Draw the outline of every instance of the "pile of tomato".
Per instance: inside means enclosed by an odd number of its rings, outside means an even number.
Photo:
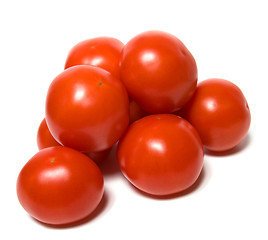
[[[247,101],[239,88],[229,81],[221,79],[209,79],[198,82],[196,63],[191,53],[177,37],[161,31],[149,31],[137,35],[124,45],[121,41],[110,37],[99,37],[80,42],[71,49],[67,57],[64,70],[53,80],[48,88],[45,107],[45,117],[38,130],[37,141],[39,151],[25,165],[20,172],[17,181],[17,195],[22,206],[31,216],[42,222],[50,224],[65,224],[80,220],[91,214],[101,201],[104,190],[104,182],[102,173],[98,165],[106,159],[115,144],[117,148],[117,161],[122,173],[135,187],[152,196],[172,195],[188,188],[196,181],[203,167],[204,147],[209,151],[225,151],[233,148],[243,140],[249,129],[251,116]]]

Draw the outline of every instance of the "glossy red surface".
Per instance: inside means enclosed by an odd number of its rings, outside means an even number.
[[[39,150],[50,147],[57,146],[61,146],[54,138],[50,132],[47,126],[45,118],[44,118],[41,123],[38,130],[37,137],[37,142],[38,148]],[[104,160],[108,157],[111,151],[111,149],[112,147],[102,151],[94,152],[82,152],[90,158],[96,163],[98,164]]]
[[[19,201],[25,210],[33,217],[42,222],[50,224],[64,224],[80,220],[92,213],[99,203],[102,197],[104,189],[104,182],[101,172],[95,163],[83,154],[74,150],[60,146],[43,149],[40,151],[29,160],[22,169],[17,180],[17,193]]]
[[[111,73],[115,76],[119,78],[119,64],[120,54],[122,49],[124,45],[122,42],[117,39],[109,37],[97,37],[80,42],[71,49],[67,57],[65,64],[65,69],[66,69],[72,66],[79,65],[91,65],[99,67],[104,69]]]
[[[105,150],[115,144],[127,128],[129,121],[129,102],[127,93],[122,83],[116,78],[108,72],[100,68],[83,65],[68,68],[55,78],[51,84],[48,90],[46,102],[46,119],[48,127],[53,137],[60,143],[65,146],[70,147],[83,152],[95,152]]]
[[[233,83],[223,79],[209,79],[199,83],[195,93],[192,98],[182,110],[182,114],[197,130],[205,147],[210,150],[215,151],[223,151],[231,149],[240,143],[246,135],[249,129],[251,120],[251,116],[247,101],[240,89]]]
[[[117,154],[118,162],[121,170],[124,175],[134,186],[147,193],[155,195],[168,195],[182,191],[191,186],[197,179],[201,171],[203,164],[203,147],[199,135],[189,122],[177,116],[170,114],[160,114],[147,116],[133,123],[122,139],[119,142]]]
[[[173,35],[159,31],[149,31],[138,35],[133,38],[127,43],[123,49],[121,57],[120,72],[121,79],[125,85],[130,96],[136,103],[147,112],[152,113],[170,113],[179,109],[190,99],[196,87],[197,81],[197,67],[194,58],[181,41]]]

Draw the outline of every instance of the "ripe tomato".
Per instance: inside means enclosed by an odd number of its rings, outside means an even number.
[[[89,215],[98,205],[102,197],[104,189],[104,182],[101,172],[95,163],[85,155],[72,149],[61,146],[57,146],[44,149],[35,154],[25,165],[22,169],[17,180],[17,195],[20,202],[24,209],[33,217],[42,222],[50,224],[64,224],[77,221]]]
[[[97,164],[99,165],[102,161],[106,160],[110,154],[113,147],[110,147],[110,148],[97,152],[84,152],[84,154],[88,156],[91,159]]]
[[[74,46],[70,51],[67,57],[65,65],[65,69],[66,69],[72,66],[79,65],[92,65],[97,66],[104,69],[113,74],[117,77],[119,77],[119,64],[120,54],[122,49],[124,45],[122,42],[117,39],[109,37],[99,37],[90,39],[81,42]]]
[[[125,177],[135,186],[144,192],[155,195],[167,195],[179,192],[186,189],[194,183],[200,174],[203,164],[203,147],[200,138],[198,134],[191,124],[182,118],[171,114],[159,114],[157,115],[149,115],[133,123],[120,141],[118,146],[117,157],[120,168]]]
[[[135,101],[131,100],[130,101],[129,106],[130,116],[130,120],[129,122],[130,124],[139,119],[148,115],[150,114],[146,112],[142,109],[141,108]]]
[[[51,133],[56,140],[63,145],[84,152],[95,152],[105,150],[115,144],[127,128],[129,121],[129,103],[127,93],[122,83],[116,78],[108,72],[100,68],[91,66],[79,65],[67,69],[57,76],[51,84],[48,90],[46,102],[46,119],[48,127]]]
[[[49,130],[47,126],[47,124],[45,118],[44,118],[40,124],[38,129],[37,136],[37,141],[38,149],[40,150],[48,147],[55,146],[60,146],[60,144],[54,139]]]
[[[249,129],[251,118],[250,111],[246,100],[240,89],[234,84],[226,80],[220,79],[209,79],[199,83],[195,94],[182,110],[183,116],[196,128],[199,133],[203,143],[206,148],[213,151],[224,151],[232,148],[239,144],[246,135]]]
[[[37,142],[38,148],[39,150],[50,147],[55,146],[61,146],[54,138],[50,132],[47,126],[45,118],[44,118],[41,123],[38,130],[37,137]],[[111,151],[111,150],[112,147],[102,151],[96,152],[82,152],[85,154],[90,158],[96,163],[98,164],[104,160],[108,157]]]
[[[197,82],[197,68],[196,63],[192,55],[180,40],[174,36],[164,32],[158,31],[149,31],[136,36],[127,43],[122,50],[120,66],[120,73],[121,79],[125,85],[131,98],[147,112],[152,113],[171,113],[181,108],[190,98],[194,92]]]

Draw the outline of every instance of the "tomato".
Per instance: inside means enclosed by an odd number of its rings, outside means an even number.
[[[104,189],[104,184],[103,177],[100,170],[94,162],[82,153],[66,147],[61,146],[57,146],[44,149],[35,154],[25,165],[19,174],[17,181],[17,196],[23,208],[33,217],[42,222],[49,224],[64,224],[74,222],[87,217],[99,204],[103,195]]]
[[[83,152],[98,152],[109,148],[117,142],[127,128],[129,121],[129,102],[127,93],[122,83],[116,78],[108,72],[100,68],[86,65],[79,65],[67,69],[57,76],[52,82],[48,90],[46,101],[46,119],[48,127],[53,137],[60,143],[65,146],[70,147]]]
[[[47,126],[45,118],[44,118],[41,123],[38,129],[37,138],[37,142],[38,148],[39,150],[50,147],[55,146],[61,146],[54,138],[50,132]],[[108,157],[111,151],[111,150],[112,147],[102,151],[96,152],[82,152],[86,155],[94,161],[94,162],[98,164],[104,160]]]
[[[130,116],[130,120],[129,122],[130,124],[139,119],[148,115],[150,114],[146,112],[135,102],[136,101],[130,100],[129,106]]]
[[[197,179],[201,171],[203,164],[203,147],[200,138],[198,134],[191,124],[182,118],[172,114],[158,114],[156,115],[150,115],[138,120],[131,125],[128,130],[119,142],[117,152],[117,157],[120,168],[124,176],[137,188],[147,193],[154,195],[167,195],[180,192],[191,186]]]
[[[231,149],[240,143],[246,135],[250,127],[251,117],[249,108],[246,100],[242,92],[235,84],[223,79],[209,79],[199,83],[195,94],[182,110],[183,115],[198,131],[204,145],[208,150],[215,151],[223,151]]]
[[[197,68],[195,60],[189,51],[181,41],[173,35],[159,31],[149,31],[138,35],[131,39],[124,47],[121,54],[120,67],[120,73],[121,79],[125,85],[130,96],[136,103],[147,112],[152,113],[171,113],[181,108],[190,98],[194,92],[197,82]]]
[[[40,150],[48,147],[55,146],[60,146],[60,144],[54,139],[49,130],[47,126],[47,124],[45,118],[41,121],[41,122],[38,129],[37,136],[37,141],[38,149]]]
[[[92,65],[97,66],[106,70],[113,74],[117,77],[119,77],[119,64],[120,54],[122,49],[124,45],[122,42],[117,39],[109,37],[97,37],[80,42],[71,49],[67,57],[65,64],[65,69],[66,69],[72,66],[79,65]]]
[[[107,159],[110,154],[113,147],[110,147],[110,148],[97,152],[84,152],[84,154],[88,156],[90,158],[96,163],[99,164],[103,161]]]

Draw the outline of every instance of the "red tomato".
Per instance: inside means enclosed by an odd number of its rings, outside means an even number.
[[[174,36],[164,32],[156,31],[150,31],[138,35],[129,41],[124,47],[121,56],[120,71],[121,79],[125,85],[131,98],[147,112],[152,113],[171,113],[181,108],[190,98],[194,92],[197,82],[197,68],[196,63],[192,55],[180,40]]]
[[[38,130],[37,137],[37,142],[38,148],[39,150],[50,147],[55,146],[61,146],[54,138],[50,132],[47,126],[45,118],[44,118],[41,123]],[[98,164],[107,158],[111,151],[111,150],[112,147],[102,151],[96,152],[82,152],[85,154],[90,158],[96,163]]]
[[[226,80],[220,79],[209,79],[199,83],[195,94],[182,110],[184,117],[196,128],[199,133],[203,143],[206,148],[213,151],[224,151],[232,148],[239,144],[246,135],[250,126],[251,117],[249,108],[246,100],[240,89],[234,84]]]
[[[38,127],[37,137],[37,141],[38,149],[40,150],[48,147],[55,146],[60,146],[60,144],[54,139],[49,130],[47,126],[47,124],[45,118],[44,118],[40,124],[39,129]]]
[[[65,69],[75,65],[92,65],[97,66],[104,69],[113,74],[117,77],[119,77],[119,64],[120,54],[124,44],[120,41],[114,38],[108,37],[97,37],[99,38],[94,38],[82,41],[73,47],[70,51],[67,57],[65,65]]]
[[[70,147],[83,152],[95,152],[104,150],[109,148],[117,142],[127,128],[129,121],[129,103],[127,93],[122,83],[116,78],[108,72],[100,68],[91,66],[79,65],[67,69],[57,76],[51,84],[48,90],[46,102],[46,119],[48,127],[54,138],[60,143],[65,146]]]
[[[149,115],[133,123],[120,141],[118,146],[117,157],[120,168],[125,177],[135,186],[144,192],[155,195],[167,195],[179,192],[191,186],[197,179],[201,171],[203,164],[203,147],[200,138],[198,134],[191,124],[182,118],[171,114],[159,114],[157,115]]]
[[[112,149],[112,147],[109,148],[102,151],[96,152],[85,152],[84,154],[88,156],[90,158],[96,163],[99,164],[103,161],[107,159],[110,154],[110,153]]]
[[[95,163],[85,155],[72,149],[61,146],[57,146],[44,149],[40,151],[31,158],[22,169],[17,180],[17,193],[19,201],[25,210],[33,217],[42,222],[50,224],[64,224],[77,221],[89,215],[98,205],[102,197],[104,189],[104,182],[101,172]]]
[[[139,119],[148,115],[150,114],[146,112],[142,109],[141,108],[135,101],[131,100],[130,101],[129,106],[130,116],[130,120],[129,122],[130,124]]]

